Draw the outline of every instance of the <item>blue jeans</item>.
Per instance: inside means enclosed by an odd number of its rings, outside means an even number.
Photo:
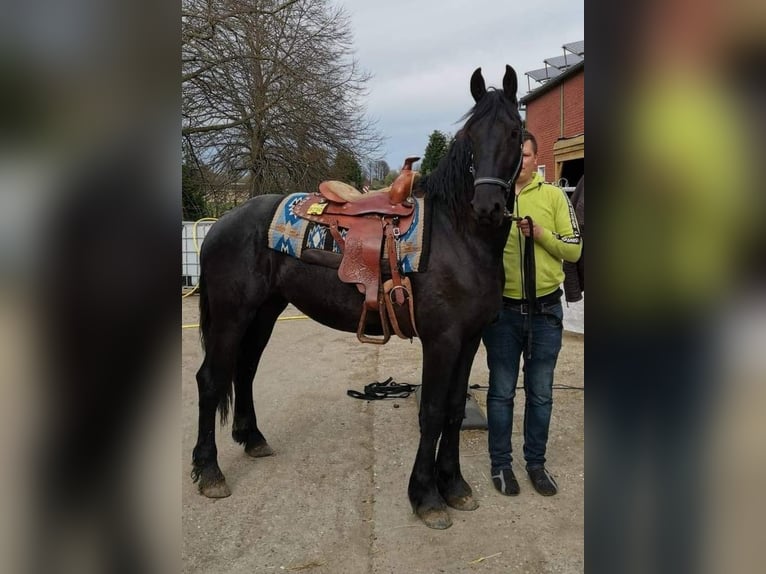
[[[511,437],[515,391],[519,372],[520,361],[530,327],[530,316],[522,313],[518,307],[504,305],[499,317],[484,330],[482,338],[487,351],[487,360],[489,371],[489,388],[487,400],[488,442],[492,470],[511,468],[512,456]],[[544,465],[552,407],[552,392],[554,371],[562,342],[562,325],[563,311],[561,301],[543,305],[541,310],[533,315],[531,320],[532,336],[531,358],[524,368],[525,407],[524,412],[524,456],[527,468],[539,467]]]

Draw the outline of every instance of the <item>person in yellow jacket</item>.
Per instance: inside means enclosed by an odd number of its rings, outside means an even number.
[[[562,341],[562,322],[561,285],[564,279],[563,261],[576,262],[581,255],[582,243],[575,213],[565,192],[561,188],[545,183],[537,171],[537,141],[531,133],[524,132],[522,165],[515,186],[515,214],[525,219],[513,223],[504,251],[505,282],[502,309],[497,319],[484,330],[483,337],[489,370],[489,388],[487,400],[488,438],[492,480],[496,489],[507,496],[519,494],[519,486],[512,469],[511,435],[514,399],[522,353],[525,357],[524,366],[525,409],[524,414],[524,456],[528,475],[536,491],[549,497],[557,492],[556,482],[545,467],[545,457],[552,406],[553,375]]]

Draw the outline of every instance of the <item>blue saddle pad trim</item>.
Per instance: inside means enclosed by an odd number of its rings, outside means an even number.
[[[278,205],[268,230],[268,247],[299,259],[304,249],[320,249],[340,253],[340,248],[332,237],[327,226],[303,219],[294,214],[292,210],[293,206],[311,194],[307,193],[295,193],[287,196]],[[418,272],[422,267],[421,263],[424,247],[423,243],[424,233],[424,199],[415,197],[414,215],[410,228],[397,239],[397,247],[402,273]],[[347,230],[340,228],[341,235],[345,236]]]

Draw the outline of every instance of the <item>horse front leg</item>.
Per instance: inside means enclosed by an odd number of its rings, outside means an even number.
[[[472,365],[481,337],[479,336],[471,339],[463,346],[460,353],[458,365],[451,382],[447,399],[447,414],[441,437],[436,463],[437,486],[441,495],[449,506],[458,510],[470,511],[478,508],[478,502],[473,498],[471,486],[463,479],[460,467],[459,454],[460,433],[465,414],[465,408],[468,382]]]
[[[413,510],[429,528],[446,529],[452,525],[445,501],[437,488],[435,459],[437,444],[446,420],[447,395],[453,371],[457,366],[456,359],[459,353],[459,344],[450,344],[442,341],[423,342],[423,368],[420,407],[419,412],[420,438],[418,450],[409,482],[408,493]]]

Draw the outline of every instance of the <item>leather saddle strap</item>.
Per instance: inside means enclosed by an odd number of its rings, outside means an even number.
[[[328,226],[331,234],[333,238],[338,245],[342,253],[346,252],[345,251],[345,241],[340,232],[338,226],[338,219],[332,219]]]
[[[391,275],[394,287],[394,296],[398,305],[402,305],[406,300],[401,288],[402,283],[398,267],[398,259],[396,251],[395,239],[393,231],[393,222],[387,221],[385,227],[385,238]]]
[[[410,324],[413,332],[416,337],[420,338],[416,325],[414,313],[414,298],[412,290],[410,283],[409,277],[405,277],[406,285],[409,294],[408,301]]]
[[[413,336],[420,337],[415,324],[414,311],[414,300],[411,287],[410,278],[405,276],[402,280],[402,284],[399,291],[406,292],[407,306],[406,310],[401,304],[394,307],[391,298],[391,292],[394,288],[392,280],[388,280],[384,283],[385,305],[387,309],[387,314],[394,332],[401,338],[406,339],[412,339]]]

